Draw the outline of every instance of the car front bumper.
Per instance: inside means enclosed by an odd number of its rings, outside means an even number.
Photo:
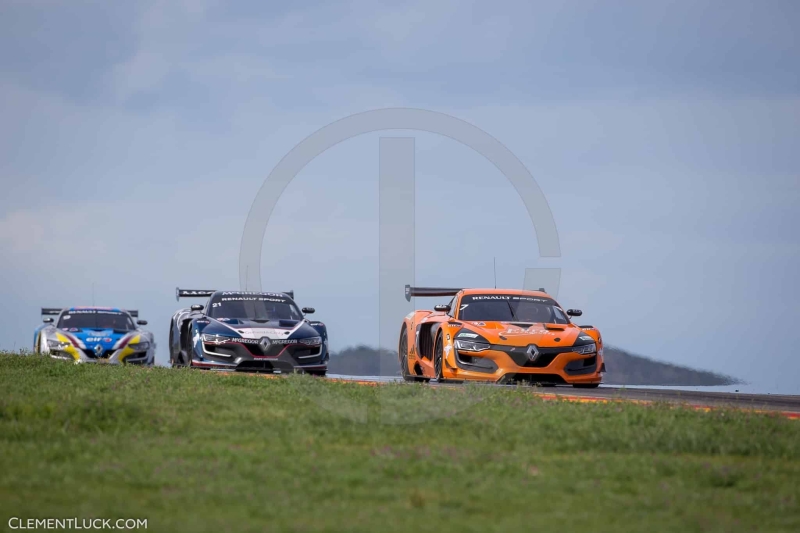
[[[234,349],[227,345],[220,347],[203,343],[201,354],[196,349],[192,363],[193,367],[213,370],[253,372],[280,373],[310,372],[317,373],[326,372],[329,358],[329,354],[324,344],[308,349],[299,346],[295,349],[286,349],[273,356],[260,356],[252,354],[243,345],[239,345]]]
[[[548,353],[533,360],[528,359],[523,347],[505,347],[501,350],[493,349],[477,352],[461,352],[453,348],[452,357],[446,357],[445,374],[448,379],[463,380],[488,381],[504,383],[519,381],[534,383],[559,384],[590,384],[601,383],[604,370],[602,353],[583,355],[572,352]]]

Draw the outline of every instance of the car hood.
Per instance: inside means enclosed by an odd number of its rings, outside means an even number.
[[[525,345],[534,344],[547,347],[572,346],[582,331],[579,327],[572,324],[553,324],[489,321],[485,322],[477,321],[465,321],[459,333],[466,330],[479,334],[493,344],[510,345]]]
[[[93,348],[99,344],[106,350],[114,349],[126,338],[136,333],[136,331],[122,332],[109,329],[91,329],[69,328],[61,330],[84,345],[81,347]]]
[[[217,319],[209,318],[209,324],[203,329],[203,333],[229,336],[234,332],[243,338],[258,339],[265,337],[272,339],[303,338],[319,335],[318,331],[312,327],[304,320],[286,320],[254,321],[238,319],[229,319],[221,318]]]

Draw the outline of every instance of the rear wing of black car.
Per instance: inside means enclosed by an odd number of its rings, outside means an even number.
[[[405,285],[405,297],[408,302],[413,297],[430,297],[453,296],[462,290],[461,288],[446,288],[424,287],[413,287],[409,285]]]
[[[194,297],[199,298],[206,298],[211,296],[218,291],[214,290],[198,290],[184,289],[176,288],[176,301],[179,301],[180,298],[190,298]],[[294,290],[284,291],[281,293],[286,295],[290,298],[294,300]],[[241,292],[247,292],[246,290]]]
[[[203,290],[181,289],[176,287],[176,302],[181,298],[204,297],[209,297],[214,294],[217,290]]]

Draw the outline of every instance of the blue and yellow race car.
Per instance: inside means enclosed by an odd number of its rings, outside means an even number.
[[[156,345],[152,333],[139,327],[146,325],[148,321],[133,319],[138,317],[137,311],[103,307],[72,307],[67,309],[51,308],[42,308],[42,315],[46,317],[43,324],[36,328],[34,335],[33,352],[47,354],[54,358],[80,363],[89,363],[132,364],[152,366],[154,362]]]

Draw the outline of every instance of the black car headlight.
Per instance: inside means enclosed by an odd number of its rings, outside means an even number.
[[[219,335],[211,334],[203,334],[202,336],[203,342],[213,344],[222,344],[236,340],[236,338]]]
[[[305,345],[320,345],[322,342],[322,337],[320,336],[314,336],[316,337],[311,337],[300,339],[299,338],[299,342]]]

